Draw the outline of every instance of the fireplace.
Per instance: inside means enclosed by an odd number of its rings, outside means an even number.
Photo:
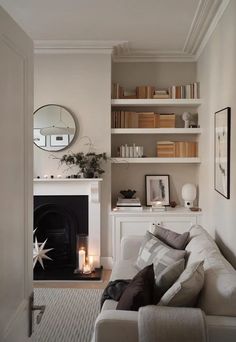
[[[101,179],[76,179],[70,180],[66,179],[44,180],[34,180],[34,223],[35,235],[39,243],[46,241],[45,249],[54,248],[46,254],[53,260],[44,260],[45,271],[38,262],[34,269],[34,280],[76,280],[80,275],[74,275],[74,271],[78,266],[78,241],[86,241],[86,256],[92,256],[94,267],[99,269],[100,265],[100,189]],[[92,278],[99,276],[94,274]]]
[[[34,196],[34,229],[36,229],[35,235],[40,243],[47,240],[45,248],[54,248],[48,254],[54,261],[46,260],[44,262],[46,270],[58,268],[60,269],[69,268],[75,269],[77,266],[77,242],[78,236],[88,235],[88,196]],[[39,265],[35,265],[35,270],[36,272],[42,267]]]

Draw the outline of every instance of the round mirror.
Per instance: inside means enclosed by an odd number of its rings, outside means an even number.
[[[51,105],[46,105],[39,108],[34,112],[34,143],[40,148],[47,151],[58,151],[62,150],[66,148],[71,144],[75,137],[76,131],[76,126],[75,121],[72,115],[65,107],[59,105],[49,104]]]

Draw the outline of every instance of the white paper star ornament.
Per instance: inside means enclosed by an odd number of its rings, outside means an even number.
[[[44,270],[44,268],[43,259],[54,260],[52,259],[45,254],[47,253],[53,249],[53,248],[48,249],[44,249],[44,247],[47,241],[47,239],[42,243],[38,243],[36,236],[35,239],[33,251],[33,269],[38,261],[40,261],[39,262]]]

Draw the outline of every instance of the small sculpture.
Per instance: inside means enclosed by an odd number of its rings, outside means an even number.
[[[134,194],[135,196],[136,191],[134,190],[129,189],[127,190],[121,190],[120,193],[125,197],[123,198],[127,198],[129,199],[133,198]]]
[[[182,114],[182,118],[185,123],[185,127],[184,125],[185,128],[189,128],[190,121],[191,115],[189,112],[185,112]]]

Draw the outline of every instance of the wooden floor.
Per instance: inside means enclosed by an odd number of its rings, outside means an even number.
[[[104,289],[108,283],[110,278],[111,270],[103,270],[102,280],[100,281],[34,281],[34,284],[33,284],[35,288],[72,288],[99,289]]]

